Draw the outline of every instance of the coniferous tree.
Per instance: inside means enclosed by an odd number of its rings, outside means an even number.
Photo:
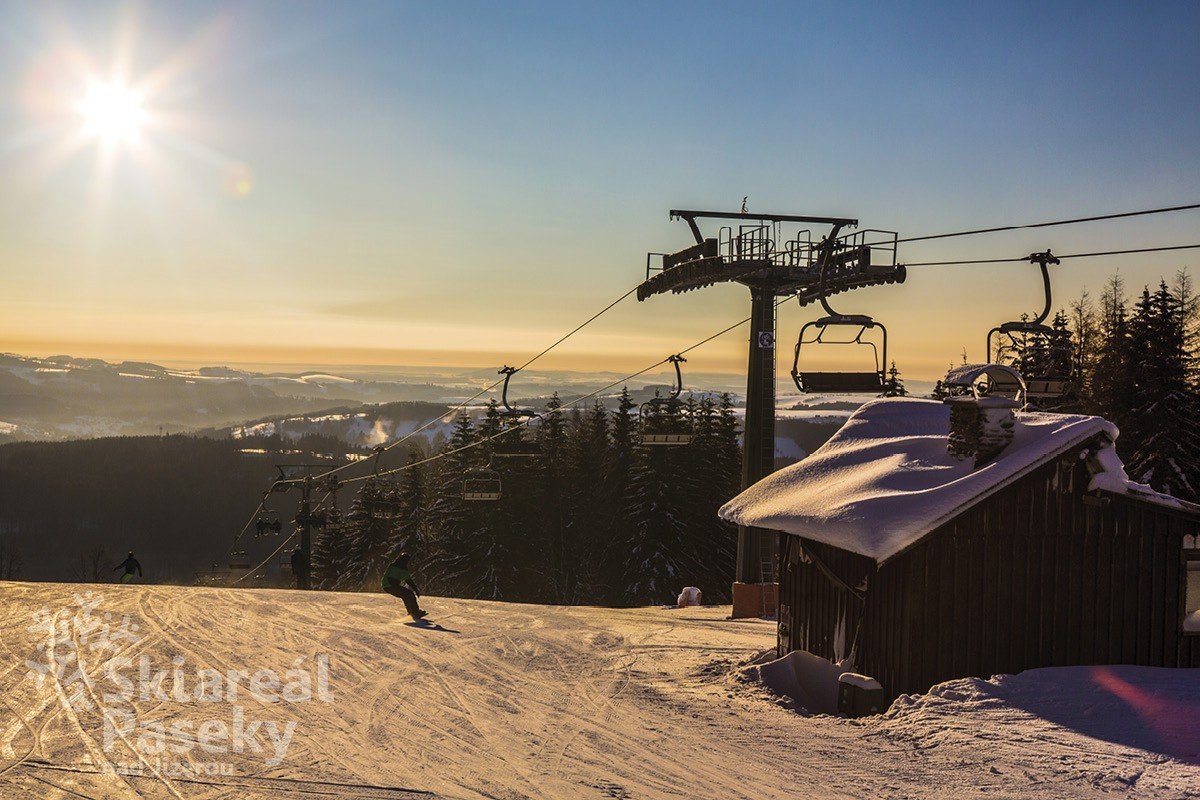
[[[884,396],[890,397],[905,396],[908,394],[895,361],[893,359],[887,373],[884,390]]]
[[[376,588],[382,575],[383,561],[394,539],[395,522],[399,499],[396,484],[384,478],[372,477],[364,481],[344,518],[335,525],[327,525],[324,529],[332,532],[332,557],[327,567],[326,581],[331,581],[330,588],[347,591],[361,591]]]
[[[1101,294],[1098,328],[1098,354],[1094,360],[1093,373],[1086,411],[1102,416],[1120,427],[1126,430],[1131,416],[1134,390],[1131,352],[1128,331],[1128,314],[1123,281],[1118,273],[1111,278]]]
[[[575,570],[575,583],[567,602],[597,602],[603,594],[601,568],[605,560],[611,530],[617,522],[604,486],[609,459],[609,416],[603,405],[597,401],[586,415],[574,416],[568,446],[568,484],[567,506],[569,510],[567,539],[571,544]]]
[[[537,482],[540,529],[538,539],[545,544],[545,551],[549,596],[557,603],[563,603],[574,594],[576,583],[573,542],[568,541],[569,527],[565,507],[568,494],[568,485],[564,471],[568,462],[567,417],[561,412],[562,404],[556,392],[546,404],[546,412],[537,430],[537,438],[541,452],[537,466]]]
[[[1189,382],[1189,357],[1186,349],[1187,335],[1184,310],[1180,299],[1162,281],[1153,295],[1146,289],[1136,305],[1128,326],[1133,392],[1129,422],[1132,444],[1127,460],[1127,472],[1136,480],[1150,484],[1153,488],[1187,500],[1200,500],[1200,428],[1196,416],[1198,409],[1196,394]]]
[[[398,510],[392,536],[383,559],[383,566],[401,552],[406,551],[413,555],[426,552],[428,529],[426,517],[431,500],[424,466],[419,464],[421,454],[414,449],[410,454],[405,470],[401,473],[398,494]]]
[[[428,518],[432,534],[429,543],[429,552],[425,570],[432,590],[454,596],[470,596],[474,575],[478,575],[484,568],[478,562],[478,551],[471,536],[477,514],[462,497],[463,482],[470,472],[477,467],[477,456],[470,447],[476,440],[475,426],[469,414],[463,412],[457,417],[450,437],[440,451],[445,454],[437,481],[437,497],[429,507]]]
[[[1069,372],[1071,380],[1063,410],[1079,413],[1085,410],[1091,403],[1095,366],[1100,344],[1099,319],[1086,288],[1071,304],[1067,326],[1070,331],[1072,347]]]
[[[635,605],[668,601],[694,573],[687,575],[682,568],[688,548],[689,491],[691,478],[686,469],[686,454],[680,452],[681,447],[641,447],[637,452],[632,477],[630,515],[622,537],[627,541],[617,579],[622,603]],[[679,408],[668,405],[656,411],[669,419],[680,414]]]

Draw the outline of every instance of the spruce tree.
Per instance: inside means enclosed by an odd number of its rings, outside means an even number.
[[[568,462],[567,418],[561,411],[562,404],[555,392],[546,405],[546,412],[537,428],[537,438],[541,452],[537,465],[537,493],[540,512],[537,516],[537,540],[544,544],[545,565],[549,596],[555,603],[566,603],[575,591],[574,544],[567,538],[570,534],[565,506],[568,494],[568,486],[564,471]]]
[[[1098,353],[1094,365],[1089,412],[1099,415],[1125,429],[1132,413],[1133,393],[1130,347],[1128,333],[1128,314],[1123,281],[1117,273],[1107,283],[1101,295],[1098,325]]]
[[[468,593],[473,574],[479,571],[478,565],[471,563],[473,548],[469,540],[478,514],[462,497],[463,483],[469,472],[478,466],[477,456],[469,446],[476,441],[475,427],[469,414],[463,411],[457,417],[450,437],[440,451],[446,455],[440,462],[441,469],[436,481],[436,498],[430,506],[426,518],[429,531],[429,554],[424,568],[432,590],[454,596],[474,596]]]
[[[586,415],[574,416],[569,430],[567,476],[567,539],[571,544],[571,557],[574,564],[574,586],[565,601],[574,603],[599,601],[604,593],[604,580],[601,570],[606,558],[611,531],[620,521],[613,515],[613,507],[605,489],[605,484],[610,456],[609,431],[609,415],[602,403],[596,401]]]
[[[883,395],[889,397],[907,396],[908,394],[895,361],[893,360],[888,368]]]
[[[619,603],[633,605],[667,602],[686,584],[695,579],[694,562],[686,556],[693,552],[688,541],[689,501],[695,496],[686,467],[688,460],[681,447],[641,447],[637,452],[632,476],[630,517],[622,536],[626,541],[618,577]],[[668,418],[679,413],[678,407],[667,406],[656,411]]]
[[[1197,421],[1198,404],[1196,394],[1189,382],[1189,360],[1185,315],[1180,299],[1161,281],[1153,295],[1146,289],[1137,303],[1129,324],[1130,365],[1133,391],[1132,408],[1128,423],[1133,444],[1127,460],[1127,470],[1131,477],[1156,489],[1190,501],[1200,499],[1200,427]]]

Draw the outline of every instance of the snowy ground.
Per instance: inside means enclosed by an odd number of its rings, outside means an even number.
[[[726,621],[727,608],[621,610],[530,606],[435,599],[427,601],[444,630],[407,626],[391,596],[159,587],[127,587],[0,583],[0,797],[350,798],[490,798],[1095,797],[1200,797],[1200,672],[1118,668],[1045,670],[989,681],[953,681],[922,697],[901,699],[886,716],[858,721],[806,716],[784,708],[762,689],[741,680],[739,665],[773,642],[772,623]]]

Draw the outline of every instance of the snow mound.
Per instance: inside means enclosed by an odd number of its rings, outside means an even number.
[[[975,502],[995,492],[1049,460],[1102,434],[1110,442],[1119,435],[1115,426],[1099,417],[1028,412],[1017,414],[1013,441],[998,457],[976,470],[971,460],[958,460],[948,453],[949,407],[938,401],[898,398],[874,401],[861,407],[831,439],[808,458],[768,476],[723,505],[720,516],[737,524],[767,528],[810,538],[882,561],[904,549]],[[1113,468],[1100,488],[1136,492],[1149,487],[1131,486],[1110,446],[1101,455],[1106,470]]]
[[[791,699],[798,708],[813,714],[836,714],[838,707],[838,687],[839,677],[847,672],[847,667],[798,649],[783,657],[761,664],[748,667],[742,672],[745,677],[760,682],[777,694]]]
[[[1006,731],[1004,738],[995,737],[996,758],[1003,762],[1005,750],[1034,746],[1060,752],[1078,747],[1078,754],[1099,752],[1095,739],[1125,748],[1152,753],[1200,766],[1200,727],[1194,723],[1200,716],[1200,670],[1119,665],[1040,668],[1013,675],[999,675],[987,680],[969,677],[939,684],[923,695],[899,697],[884,716],[879,729],[888,737],[923,749],[979,740],[981,717],[988,717],[988,728]],[[1082,772],[1090,769],[1086,763],[1073,765]]]

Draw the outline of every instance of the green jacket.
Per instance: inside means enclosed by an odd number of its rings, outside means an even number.
[[[384,574],[381,582],[382,588],[386,589],[405,584],[407,584],[416,591],[416,587],[411,574],[407,569],[393,564],[388,568]]]

